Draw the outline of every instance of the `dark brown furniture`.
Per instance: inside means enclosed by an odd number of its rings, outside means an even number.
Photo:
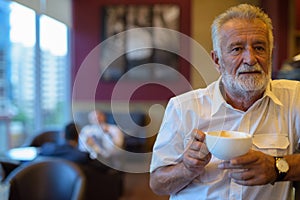
[[[62,143],[64,142],[64,138],[61,130],[57,130],[55,129],[53,130],[47,130],[43,131],[37,135],[36,135],[32,138],[25,144],[22,146],[28,146],[39,147],[43,145],[43,144],[48,142],[57,143]]]
[[[10,193],[9,200],[54,200],[83,200],[84,196],[86,180],[85,176],[81,169],[75,164],[65,160],[59,159],[49,159],[41,161],[27,163],[20,166],[11,172],[7,177],[4,182],[10,184]]]

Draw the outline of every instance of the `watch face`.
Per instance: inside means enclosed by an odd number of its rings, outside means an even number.
[[[285,159],[278,159],[276,163],[276,165],[279,171],[282,172],[287,172],[289,170],[289,166]]]

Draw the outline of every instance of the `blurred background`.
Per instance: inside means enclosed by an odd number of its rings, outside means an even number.
[[[210,26],[215,16],[232,6],[242,3],[247,3],[259,6],[270,16],[273,21],[275,39],[273,65],[273,79],[282,78],[300,80],[300,0],[229,0],[223,1],[211,0],[76,0],[0,0],[0,156],[5,159],[7,151],[26,145],[28,141],[43,132],[50,130],[61,131],[67,123],[74,120],[81,125],[85,125],[88,112],[95,108],[102,110],[110,116],[113,111],[126,118],[133,117],[142,129],[142,138],[136,145],[140,148],[133,151],[150,153],[161,122],[166,104],[171,97],[189,90],[204,87],[211,81],[217,78],[217,74],[208,72],[204,78],[188,60],[170,52],[145,49],[128,54],[128,49],[137,47],[141,44],[165,44],[165,47],[182,53],[192,61],[198,59],[200,53],[171,35],[157,35],[150,31],[141,31],[131,35],[129,33],[115,37],[118,33],[135,28],[156,27],[167,28],[181,33],[199,43],[208,57],[212,47]],[[148,197],[153,200],[157,197],[151,193],[148,184],[148,175],[131,174],[131,178],[123,180],[127,183],[122,199],[138,199]],[[101,68],[106,55],[110,56],[117,51],[123,54],[105,69]],[[111,36],[115,38],[114,49],[97,49],[93,51],[103,41]],[[130,71],[136,66],[152,63],[140,71]],[[207,72],[211,66],[203,64],[200,68]],[[113,92],[118,85],[117,98],[113,99]],[[132,129],[125,120],[124,131]],[[164,65],[169,66],[176,71],[165,70]],[[126,73],[126,78],[121,84],[117,84]],[[87,69],[84,73],[80,71],[83,67]],[[179,73],[184,80],[177,78]],[[90,57],[94,52],[96,57]]]

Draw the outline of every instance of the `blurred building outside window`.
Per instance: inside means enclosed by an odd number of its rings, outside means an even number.
[[[0,0],[0,105],[0,151],[20,145],[26,137],[29,137],[44,129],[57,128],[62,127],[70,118],[70,79],[71,75],[69,49],[69,28],[64,24],[50,17],[36,13],[34,10],[12,1]]]

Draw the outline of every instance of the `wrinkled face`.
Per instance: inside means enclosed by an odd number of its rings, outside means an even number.
[[[264,91],[269,81],[271,74],[271,66],[270,45],[268,41],[268,32],[265,24],[259,20],[250,21],[238,19],[234,19],[227,22],[222,26],[220,31],[221,45],[221,57],[214,60],[218,64],[219,70],[222,75],[222,81],[228,92],[243,93],[251,91]]]

